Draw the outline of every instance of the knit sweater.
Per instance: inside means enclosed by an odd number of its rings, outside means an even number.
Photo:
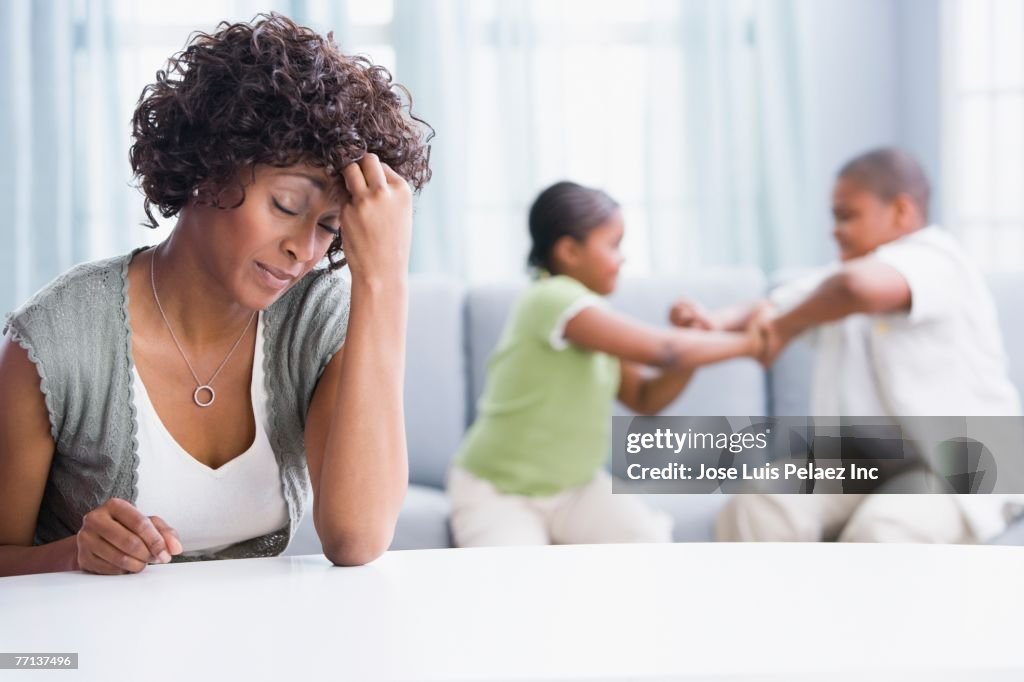
[[[139,248],[130,254],[76,266],[46,286],[8,317],[3,331],[25,350],[39,373],[55,449],[39,512],[34,541],[36,545],[53,542],[77,533],[85,515],[114,496],[134,503],[137,496],[138,449],[132,375],[132,335],[128,312],[127,267]],[[273,533],[243,541],[201,559],[244,558],[278,555],[285,549],[305,510],[310,487],[303,439],[306,415],[319,377],[346,337],[350,288],[345,278],[321,268],[306,275],[264,311],[265,382],[268,401],[269,437],[278,465],[290,523]]]

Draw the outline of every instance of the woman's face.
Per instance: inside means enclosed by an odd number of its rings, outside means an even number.
[[[190,206],[202,241],[207,247],[201,252],[208,272],[216,273],[228,295],[249,309],[265,309],[324,258],[330,245],[338,234],[341,208],[349,197],[338,179],[329,177],[323,169],[305,165],[285,167],[256,166],[252,172],[246,171],[241,179],[245,187],[245,200],[238,208],[224,209],[197,204]],[[222,205],[231,205],[235,200],[226,192],[221,198]]]

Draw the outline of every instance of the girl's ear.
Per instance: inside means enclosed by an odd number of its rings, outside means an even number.
[[[563,272],[574,265],[578,258],[580,244],[577,240],[568,235],[563,235],[555,241],[551,249],[551,264],[558,272]]]

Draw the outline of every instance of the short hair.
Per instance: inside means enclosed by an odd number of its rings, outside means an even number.
[[[907,194],[919,209],[924,220],[928,219],[930,195],[931,191],[929,181],[921,166],[914,156],[902,149],[889,147],[872,150],[859,155],[847,162],[839,171],[838,177],[852,180],[860,186],[886,201],[893,201],[901,194]]]
[[[152,208],[166,218],[176,215],[194,196],[199,203],[232,209],[245,201],[245,187],[234,206],[222,207],[219,199],[223,190],[238,185],[238,171],[260,164],[282,167],[303,163],[322,168],[341,181],[341,170],[367,153],[374,153],[419,191],[430,179],[429,144],[434,129],[411,113],[411,96],[403,86],[392,83],[391,73],[363,57],[342,54],[329,32],[325,37],[277,13],[257,15],[251,23],[220,23],[213,34],[198,32],[141,93],[133,118],[133,144],[130,150],[131,166],[145,197],[144,208],[150,227],[157,227]],[[344,265],[341,237],[335,239],[327,253],[333,267]]]
[[[619,204],[602,190],[585,187],[574,182],[562,181],[550,186],[541,192],[531,206],[528,220],[531,239],[531,248],[528,258],[528,266],[552,271],[551,254],[555,243],[565,235],[582,242],[591,230],[608,221],[619,209]]]

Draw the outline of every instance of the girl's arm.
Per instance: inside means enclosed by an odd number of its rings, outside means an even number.
[[[705,331],[672,328],[664,329],[644,324],[612,311],[591,305],[577,314],[566,324],[564,335],[566,340],[582,348],[608,353],[623,360],[672,370],[691,369],[740,356],[757,356],[761,351],[760,331],[753,326],[745,332]]]
[[[342,211],[342,231],[352,278],[350,312],[345,343],[328,365],[317,386],[307,417],[305,443],[313,493],[313,520],[326,557],[337,565],[359,565],[373,560],[389,547],[407,487],[408,471],[403,402],[403,388],[407,302],[407,270],[411,223],[411,190],[405,181],[370,153],[345,169],[346,184],[352,197]]]
[[[687,299],[680,299],[673,304],[670,310],[669,318],[673,325],[680,327],[724,331],[742,331],[746,329],[763,302],[750,302],[737,304],[709,312],[695,302]]]
[[[620,365],[620,385],[617,397],[621,403],[638,414],[653,415],[660,412],[677,397],[689,382],[695,371],[692,367],[663,371],[652,376],[645,375],[643,367],[637,363],[622,361]]]

